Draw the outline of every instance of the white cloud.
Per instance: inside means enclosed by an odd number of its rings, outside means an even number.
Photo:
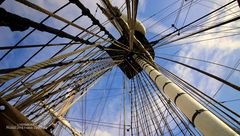
[[[96,136],[112,136],[108,131],[104,130],[97,129],[95,135]]]
[[[146,4],[147,4],[145,0],[139,0],[139,11],[144,12],[146,8]]]
[[[180,56],[184,56],[188,57],[197,58],[201,59],[215,62],[233,67],[236,62],[239,58],[240,48],[240,39],[238,39],[234,37],[228,37],[224,38],[213,40],[203,42],[195,43],[188,45],[183,45],[182,48],[179,53]],[[181,75],[185,79],[191,83],[193,83],[201,90],[210,95],[214,94],[221,84],[221,83],[215,80],[207,78],[204,78],[203,75],[196,75],[196,73],[189,69],[176,64],[172,69],[178,74],[176,75]],[[193,61],[186,59],[180,59],[180,61],[193,66],[198,67],[203,70],[218,76],[224,79],[229,72],[230,71],[226,71],[226,69],[221,69],[215,65],[204,64],[197,61]],[[205,33],[220,31],[228,29],[234,27],[240,27],[239,23],[232,23],[230,24],[223,26],[225,27],[220,27],[207,32]],[[228,34],[225,33],[214,33],[209,35],[201,36],[195,38],[196,40],[207,39],[224,36]],[[190,39],[184,40],[177,43],[185,43],[190,42],[194,39]],[[220,18],[225,20],[230,18],[234,16],[228,16],[225,18]],[[236,30],[232,31],[233,32],[240,32]],[[229,13],[227,11],[223,13],[225,14]],[[216,23],[215,21],[212,25]],[[215,19],[217,18],[213,18],[213,20]]]
[[[158,21],[152,18],[150,18],[143,23],[146,28],[147,28],[147,32],[152,32],[150,33],[158,34],[167,29],[169,28],[160,22],[156,22]],[[167,31],[163,33],[161,34],[163,35],[169,32],[170,31]]]

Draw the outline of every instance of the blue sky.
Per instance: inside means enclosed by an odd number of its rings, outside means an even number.
[[[122,91],[123,79],[124,78],[122,73],[118,68],[114,68],[112,71],[105,74],[87,94],[84,98],[88,99],[87,104],[87,119],[91,119],[96,107],[99,114],[103,108],[103,114],[101,118],[101,122],[112,122],[118,124],[120,120],[119,118],[123,116],[120,112],[121,99],[123,95]],[[240,36],[234,36],[220,39],[168,48],[156,48],[155,53],[158,56],[167,56],[163,54],[172,54],[177,53],[174,55],[196,58],[210,61],[234,67],[240,58]],[[192,70],[173,63],[155,58],[155,61],[162,66],[168,69],[184,79],[202,91],[211,96],[218,90],[221,85],[221,83],[205,76]],[[177,1],[175,6],[149,20],[144,22],[144,24],[147,29],[147,33],[146,37],[149,38],[170,27],[174,21],[175,16],[169,18],[157,23],[153,27],[149,27],[154,23],[158,21],[158,19],[177,8],[181,2]],[[139,3],[138,20],[144,20],[169,4],[174,2],[176,0],[170,0],[166,1],[160,0],[140,0]],[[0,69],[19,66],[29,58],[37,49],[20,49],[10,53],[7,57],[0,62]],[[46,15],[40,14],[36,11],[26,7],[12,0],[6,1],[1,6],[7,10],[28,18],[38,21],[42,20]],[[203,63],[197,61],[174,57],[169,57],[171,58],[201,69],[225,79],[231,70],[214,65]],[[192,6],[185,23],[186,24],[207,13],[214,8],[220,7],[206,0],[202,0],[201,2]],[[32,29],[32,28],[23,32],[12,32],[7,28],[0,27],[0,46],[9,45],[13,45],[27,33]],[[240,99],[240,93],[227,86],[223,85],[219,92],[214,98],[220,101],[235,99]],[[20,44],[37,44],[46,43],[51,37],[51,35],[37,31]],[[51,55],[58,51],[59,47],[48,47],[30,61],[27,65],[35,64],[49,58],[45,56]],[[43,7],[53,11],[61,5],[65,4],[66,1],[53,0],[49,1],[40,0],[35,2]],[[81,11],[72,5],[71,6],[62,10],[62,11],[57,14],[63,16],[67,19],[71,20],[78,16]],[[118,129],[105,127],[97,127],[95,136],[113,136],[118,134]],[[79,100],[70,110],[67,117],[78,118],[82,119],[81,108],[83,100]],[[170,44],[170,46],[188,42],[194,40],[205,39],[226,35],[223,33],[192,38],[189,40],[183,40],[173,44]],[[96,6],[96,0],[83,0],[82,2],[90,9],[93,14],[95,14]],[[228,81],[240,86],[240,76],[239,72],[235,71],[228,80]],[[46,24],[59,29],[65,24],[57,20],[50,19],[44,23]],[[240,108],[235,105],[240,105],[240,101],[236,101],[223,104],[233,109],[238,113],[240,113]],[[86,17],[77,21],[76,23],[84,27],[88,27],[90,24]],[[181,27],[183,24],[183,19],[188,12],[184,11],[180,14],[180,18],[177,27]],[[106,20],[106,16],[105,18],[99,9],[95,16],[102,22]],[[111,25],[106,25],[107,29],[117,37],[119,36],[116,31]],[[79,32],[69,26],[65,31],[74,35]],[[68,39],[58,38],[52,42],[55,43],[68,42]],[[129,104],[127,100],[127,124],[129,124],[130,119]],[[117,6],[121,5],[125,0],[113,0],[112,3]],[[231,0],[217,0],[213,2],[223,5]],[[228,24],[226,27],[240,27],[240,22]],[[71,122],[73,126],[74,126],[81,130],[81,128],[77,122]],[[110,96],[106,102],[105,108],[101,107],[104,103],[105,99],[108,94]],[[223,27],[210,31],[212,32],[227,29]],[[163,34],[174,31],[172,27],[170,30]],[[228,11],[224,11],[222,15],[230,13]],[[0,51],[0,57],[3,55],[4,51]],[[67,50],[66,52],[70,52],[74,47]],[[239,31],[235,29],[234,33],[239,33]],[[93,120],[99,120],[96,116]],[[239,64],[236,69],[240,69]]]

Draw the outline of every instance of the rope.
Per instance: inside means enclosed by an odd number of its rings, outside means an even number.
[[[46,66],[52,63],[68,57],[79,53],[91,48],[95,47],[101,44],[102,43],[97,43],[92,45],[91,45],[80,49],[69,53],[67,53],[63,55],[58,56],[54,58],[52,58],[42,62],[29,67],[27,67],[11,72],[2,76],[0,76],[0,83],[3,83],[11,79],[27,74],[34,72],[41,68]]]

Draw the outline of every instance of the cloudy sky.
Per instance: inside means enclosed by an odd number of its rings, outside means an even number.
[[[222,31],[232,28],[236,28],[240,27],[239,20],[237,23],[233,23],[205,32],[213,34],[206,34],[183,40],[160,47],[155,48],[155,52],[156,56],[167,57],[201,69],[205,71],[227,80],[239,86],[240,84],[240,72],[234,71],[204,62],[188,59],[176,56],[180,56],[194,58],[213,62],[240,69],[240,36],[236,35],[218,39],[201,42],[196,41],[236,34],[240,33],[239,29],[235,29],[226,33],[216,33]],[[105,122],[110,122],[116,124],[122,123],[123,113],[122,103],[123,93],[123,79],[126,79],[118,68],[114,68],[112,71],[104,75],[89,92],[85,97],[74,105],[69,112],[67,117],[81,119],[85,117],[90,120]],[[166,1],[160,0],[139,0],[138,19],[142,21],[147,30],[146,38],[155,40],[168,33],[175,30],[170,26],[175,22],[176,27],[179,28],[188,23],[225,4],[231,0],[195,0],[192,4],[191,8],[187,8],[182,11],[177,21],[175,15],[165,18],[165,16],[173,11],[181,5],[181,1],[171,0]],[[197,72],[177,64],[155,58],[156,63],[168,69],[210,96],[220,101],[239,99],[240,95],[237,91],[215,80],[205,76]],[[47,16],[36,11],[12,0],[10,0],[0,5],[8,11],[38,21],[40,21]],[[26,49],[12,52],[0,61],[0,69],[19,66],[29,58],[36,50],[32,49]],[[26,34],[29,30],[22,32],[11,32],[7,27],[0,27],[0,46],[9,45],[13,45]],[[118,128],[114,128],[101,126],[96,128],[88,124],[84,131],[88,134],[93,129],[91,135],[100,136],[114,136],[119,134]],[[20,44],[37,44],[46,43],[49,39],[49,34],[37,31]],[[85,6],[89,8],[91,12],[101,23],[107,19],[97,7],[96,3],[101,3],[95,0],[82,0]],[[53,11],[68,2],[65,0],[38,0],[33,2],[51,11]],[[237,7],[230,10],[225,9],[221,14],[205,21],[209,21],[206,26],[215,24],[217,19],[226,20],[239,14]],[[78,16],[81,11],[74,6],[76,5],[70,5],[57,14],[71,21]],[[25,65],[31,65],[45,60],[47,56],[57,52],[58,48],[54,47],[48,47]],[[48,25],[60,29],[65,24],[55,19],[50,19],[45,22]],[[223,104],[233,109],[240,114],[240,108],[236,108],[236,105],[240,105],[240,101],[234,101]],[[87,27],[91,24],[87,18],[83,18],[75,22],[83,27]],[[106,28],[117,38],[119,35],[110,23]],[[126,124],[130,124],[129,98],[127,94],[127,120]],[[119,7],[126,1],[123,0],[112,0],[112,4]],[[71,120],[71,124],[82,131],[81,123]],[[69,27],[64,31],[75,35],[79,32]],[[149,19],[149,17],[171,4],[174,5]],[[58,43],[69,42],[67,39],[58,38],[53,42]],[[86,101],[87,111],[86,115],[82,113],[82,109]],[[0,51],[0,57],[6,52],[7,51]],[[160,33],[162,33],[154,38],[151,38]],[[127,79],[127,85],[129,88],[129,83]],[[195,41],[195,43],[188,43]],[[175,55],[174,57],[168,55]]]

